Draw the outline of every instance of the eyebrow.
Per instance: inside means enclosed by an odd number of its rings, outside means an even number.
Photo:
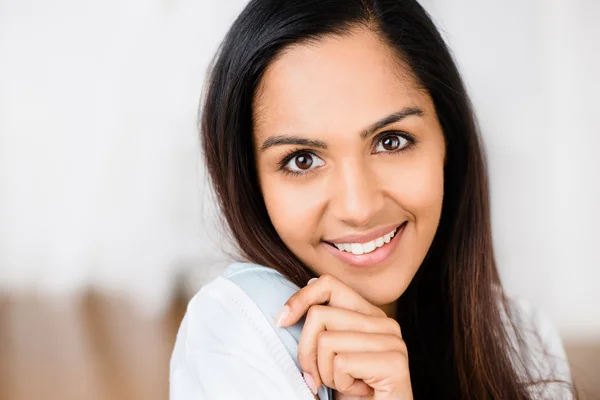
[[[361,132],[360,136],[363,140],[374,134],[377,131],[388,125],[402,120],[410,116],[417,116],[421,117],[425,114],[420,108],[414,107],[408,107],[393,113],[383,118],[372,124]],[[327,148],[326,142],[319,140],[314,140],[292,135],[276,135],[268,138],[264,141],[260,149],[261,153],[271,147],[282,145],[295,145],[323,149]]]
[[[367,138],[376,132],[384,127],[393,123],[398,122],[410,116],[417,116],[421,117],[425,114],[420,108],[414,107],[408,107],[396,112],[391,114],[376,122],[361,132],[360,136],[363,140]]]

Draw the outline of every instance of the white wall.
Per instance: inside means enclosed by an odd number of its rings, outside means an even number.
[[[120,0],[98,1],[60,0],[0,0],[0,289],[8,291],[34,288],[43,292],[73,294],[90,284],[107,291],[125,293],[151,312],[160,311],[170,296],[176,270],[193,265],[212,265],[221,244],[208,219],[207,229],[202,229],[203,213],[210,217],[211,202],[204,211],[200,206],[204,180],[199,158],[196,125],[196,113],[206,67],[225,31],[245,2],[165,1]]]
[[[550,316],[568,339],[596,337],[600,336],[600,292],[597,287],[600,277],[600,262],[596,251],[600,237],[600,156],[600,138],[597,120],[600,61],[600,2],[593,0],[484,1],[472,0],[428,0],[427,6],[449,41],[463,72],[477,111],[488,155],[492,195],[493,229],[499,267],[509,292],[528,298]]]
[[[196,109],[206,67],[226,29],[244,5],[246,0],[209,1],[185,0],[154,1],[0,0],[0,291],[35,290],[72,295],[88,285],[129,295],[150,312],[160,311],[168,299],[178,271],[193,269],[199,282],[218,272],[222,244],[212,216],[212,202],[203,202],[205,180],[198,153],[195,124]],[[600,266],[594,253],[600,222],[599,133],[594,129],[600,66],[598,51],[600,2],[589,0],[488,1],[474,0],[424,0],[453,47],[475,102],[489,156],[495,241],[500,269],[510,292],[529,298],[548,313],[567,337],[600,336],[600,296],[594,288],[600,277]]]

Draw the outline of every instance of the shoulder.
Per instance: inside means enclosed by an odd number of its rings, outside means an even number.
[[[541,310],[528,301],[520,298],[507,298],[508,311],[502,314],[513,352],[513,361],[518,372],[524,383],[539,382],[544,383],[531,385],[531,391],[543,396],[555,396],[559,395],[566,399],[570,398],[570,386],[572,382],[569,365],[563,343],[559,331],[548,316]]]
[[[170,364],[170,399],[213,398],[282,398],[298,397],[293,393],[302,392],[305,385],[282,339],[282,334],[290,342],[296,343],[287,330],[274,328],[274,317],[286,300],[286,292],[296,290],[281,275],[272,273],[270,269],[252,264],[233,264],[221,275],[202,287],[189,303],[178,333]]]
[[[241,312],[237,306],[239,300],[233,284],[222,277],[217,277],[203,287],[190,301],[183,319],[180,325],[171,359],[171,372],[182,366],[189,367],[190,360],[199,360],[213,352],[236,349],[239,356],[250,358],[260,357],[260,352],[251,355],[253,349],[258,349],[256,336],[252,331],[248,317]],[[191,370],[196,370],[202,365],[195,365]],[[243,350],[247,354],[241,354],[239,350]]]
[[[243,291],[258,307],[266,317],[273,321],[278,313],[290,296],[300,289],[280,273],[271,268],[249,263],[235,263],[228,266],[223,275],[224,278],[233,283]]]
[[[222,343],[226,337],[228,346],[235,344],[250,348],[252,338],[257,336],[257,330],[266,326],[273,327],[275,317],[287,299],[298,289],[274,270],[254,264],[244,263],[235,263],[228,266],[221,276],[217,277],[202,287],[196,295],[190,300],[176,340],[184,342],[186,352],[196,352],[206,350],[218,336],[215,345]],[[242,332],[248,333],[243,336]]]
[[[185,327],[185,334],[188,349],[208,343],[198,332],[207,332],[210,328],[213,338],[217,332],[220,337],[228,337],[229,332],[247,329],[255,336],[260,333],[263,338],[274,333],[292,358],[295,364],[299,366],[297,359],[297,348],[304,320],[303,318],[295,325],[285,328],[275,327],[275,318],[285,303],[299,288],[278,272],[270,268],[250,263],[235,263],[228,266],[222,275],[203,287],[200,291],[189,303],[184,322],[180,331]],[[236,335],[228,340],[247,340]],[[251,344],[243,342],[239,346],[247,346]],[[209,329],[208,321],[212,322]]]

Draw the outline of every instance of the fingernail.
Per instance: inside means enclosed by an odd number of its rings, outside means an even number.
[[[306,383],[312,393],[316,395],[318,391],[315,383],[312,377],[309,373],[303,372],[303,376]]]
[[[287,305],[285,305],[280,311],[276,317],[276,325],[277,327],[281,327],[283,323],[288,316],[290,312],[290,307]]]
[[[316,278],[312,278],[307,282],[307,286],[314,282],[318,280],[318,278],[314,277]]]

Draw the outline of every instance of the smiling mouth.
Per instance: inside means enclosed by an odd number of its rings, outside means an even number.
[[[407,223],[406,221],[388,233],[380,237],[365,243],[334,243],[325,241],[323,242],[335,248],[339,251],[356,255],[370,254],[380,248],[389,244],[396,235]]]

